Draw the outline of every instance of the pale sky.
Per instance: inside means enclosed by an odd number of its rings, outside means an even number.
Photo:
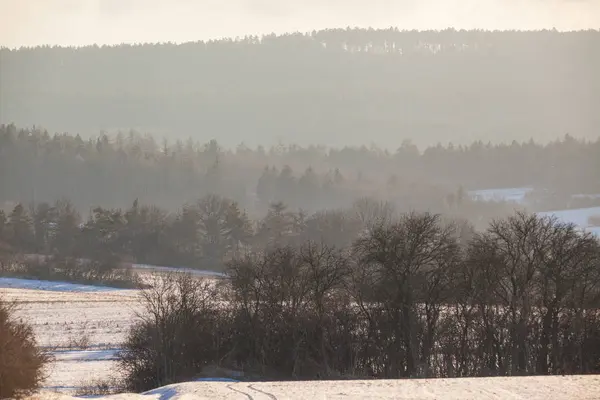
[[[494,29],[532,29],[555,28],[559,30],[600,29],[600,0],[0,0],[0,46],[11,47],[30,46],[43,44],[74,45],[152,42],[181,42],[275,32],[308,31],[315,29],[352,26],[367,27],[382,27],[397,26],[401,29],[442,29],[448,27]]]

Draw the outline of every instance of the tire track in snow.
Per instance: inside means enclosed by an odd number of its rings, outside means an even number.
[[[249,385],[248,388],[265,395],[271,399],[272,400],[278,400],[276,396],[271,393],[267,392],[257,388],[252,385]]]
[[[233,385],[234,384],[230,384],[226,386],[229,389],[235,392],[245,395],[248,400],[254,400],[253,396],[248,393],[241,390],[236,389],[232,387]]]

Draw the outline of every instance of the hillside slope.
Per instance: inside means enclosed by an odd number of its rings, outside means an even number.
[[[371,142],[396,149],[404,138],[412,138],[418,146],[444,142],[465,143],[473,140],[494,141],[530,138],[545,141],[570,133],[578,137],[594,137],[600,126],[600,75],[600,31],[562,32],[550,31],[528,32],[455,31],[413,31],[358,29],[336,29],[309,33],[178,44],[123,45],[114,47],[0,49],[0,124],[13,122],[22,126],[40,125],[50,130],[97,134],[100,130],[133,129],[206,141],[216,137],[224,145],[269,145],[278,143],[319,144],[335,146],[360,145]]]

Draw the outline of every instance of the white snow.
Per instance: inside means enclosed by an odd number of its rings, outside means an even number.
[[[116,371],[116,354],[126,336],[139,308],[137,301],[138,291],[40,281],[6,278],[0,278],[0,296],[9,301],[15,301],[17,305],[17,316],[31,324],[41,346],[53,351],[55,361],[48,368],[49,377],[44,384],[45,389],[67,392],[71,392],[85,383],[95,379],[108,378]],[[82,337],[88,340],[86,350],[68,351],[75,344],[81,343]]]
[[[542,212],[535,213],[540,216],[554,216],[563,222],[573,223],[579,227],[600,237],[600,227],[593,227],[589,225],[589,218],[592,216],[600,216],[600,207],[588,207],[590,208],[571,209]],[[490,189],[469,191],[468,194],[473,200],[484,201],[505,201],[520,204],[524,204],[527,193],[535,190],[530,187],[522,187],[520,188]],[[591,199],[600,198],[600,194],[574,194],[572,198],[587,198]]]
[[[542,216],[553,216],[557,218],[563,222],[572,223],[582,228],[593,228],[589,226],[589,218],[593,216],[600,216],[600,207],[591,207],[589,208],[571,209],[543,212],[539,212],[535,214]]]
[[[59,351],[53,352],[55,360],[49,367],[48,372],[50,375],[44,386],[44,390],[49,391],[56,391],[66,393],[71,393],[79,388],[83,385],[98,379],[106,379],[114,375],[116,365],[118,349],[112,349],[110,350]]]
[[[53,354],[55,358],[55,361],[65,362],[94,361],[112,361],[117,360],[118,349],[109,349],[107,350],[73,350],[55,351]]]
[[[4,277],[0,277],[0,288],[11,288],[28,289],[63,292],[122,292],[124,289],[113,288],[104,286],[96,286],[55,281],[47,281],[31,279],[10,278]]]
[[[509,188],[495,189],[475,190],[467,192],[473,200],[482,201],[503,201],[517,203],[521,204],[524,203],[527,193],[532,192],[534,189],[530,187],[523,187],[519,188]]]
[[[600,238],[600,227],[589,227],[585,230],[595,235]]]
[[[356,399],[373,400],[377,399],[448,400],[484,399],[489,400],[549,400],[554,399],[567,400],[571,399],[583,400],[600,399],[600,376],[596,375],[582,376],[507,377],[482,378],[430,379],[339,381],[269,382],[190,382],[170,385],[141,394],[121,394],[104,398],[114,400],[192,400],[201,399],[228,400],[239,399],[252,400],[339,399],[351,400]],[[43,400],[66,400],[71,398],[50,393],[40,393],[33,398]]]
[[[571,196],[571,198],[578,199],[600,199],[600,194],[596,193],[597,194],[575,194]]]
[[[131,264],[131,267],[134,271],[169,273],[175,272],[180,273],[186,273],[194,276],[223,278],[228,276],[226,274],[213,271],[205,270],[201,270],[184,267],[170,267],[153,265],[143,264]]]

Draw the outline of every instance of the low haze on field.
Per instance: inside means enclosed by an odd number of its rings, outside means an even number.
[[[156,0],[0,0],[0,15],[4,16],[0,25],[0,45],[9,47],[32,46],[41,44],[82,45],[95,43],[110,44],[141,42],[182,42],[213,38],[243,36],[247,34],[279,33],[348,26],[375,27],[397,26],[401,29],[443,29],[451,26],[460,29],[550,29],[554,27],[559,30],[596,29],[600,26],[600,2],[593,0],[401,0],[375,0],[368,2],[360,0],[294,1],[282,0],[178,0],[174,1]]]

